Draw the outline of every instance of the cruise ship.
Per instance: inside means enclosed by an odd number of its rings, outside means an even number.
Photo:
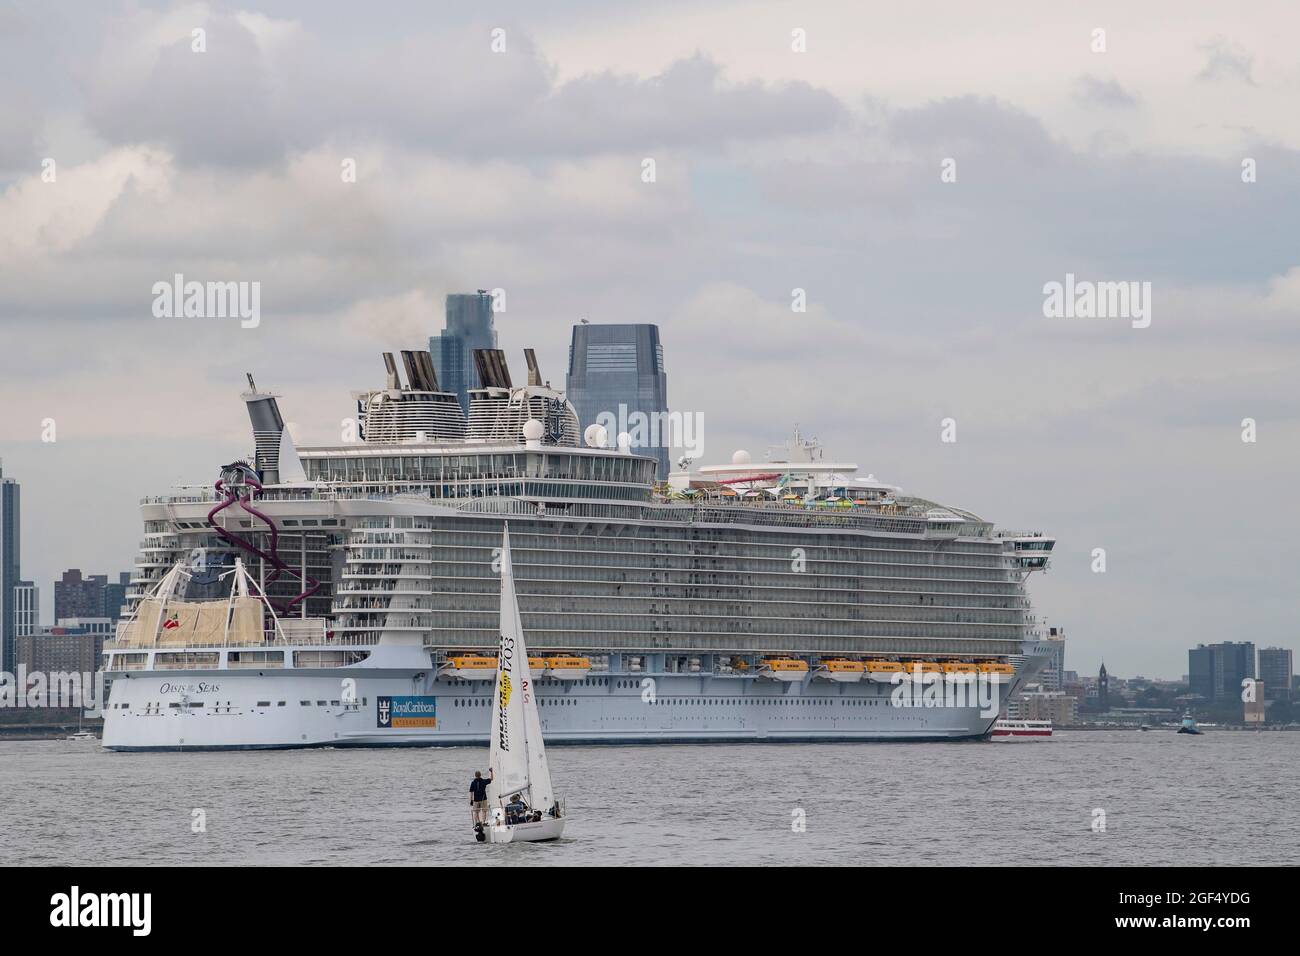
[[[548,743],[951,740],[989,738],[1002,705],[1047,659],[1025,581],[1048,564],[1054,539],[1040,533],[1001,531],[971,512],[908,495],[843,461],[826,460],[817,441],[800,437],[757,462],[740,450],[726,463],[656,477],[656,461],[598,424],[583,429],[565,396],[545,382],[529,349],[527,384],[513,384],[504,352],[475,350],[479,380],[466,415],[454,394],[440,389],[427,351],[401,351],[406,380],[388,352],[383,387],[356,392],[355,440],[324,447],[295,447],[275,395],[258,389],[251,374],[242,397],[253,428],[249,457],[214,468],[209,482],[142,501],[144,531],[124,619],[103,652],[109,692],[101,745],[121,751],[487,744],[496,649],[500,546],[506,525],[543,728]],[[992,703],[969,691],[987,687]]]

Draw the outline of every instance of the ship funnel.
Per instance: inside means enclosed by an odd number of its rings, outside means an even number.
[[[502,388],[509,389],[513,387],[508,367],[503,351],[499,349],[474,349],[474,358],[479,378],[479,385],[483,388]]]
[[[532,348],[525,348],[524,350],[528,371],[528,385],[533,386],[540,386],[543,384],[538,363],[536,359],[535,352]]]
[[[419,366],[423,372],[428,391],[439,392],[439,385],[433,363],[431,354],[426,350],[422,350],[415,353],[415,357]]]
[[[410,350],[402,350],[401,354],[408,381],[412,390],[421,391],[430,391],[423,379],[423,369],[418,363],[414,352]]]
[[[255,444],[255,467],[265,484],[276,484],[280,482],[281,452],[286,435],[283,418],[279,409],[276,395],[257,391],[251,373],[246,373],[250,390],[240,395],[246,404],[253,432]],[[296,452],[291,455],[296,463],[297,459]]]
[[[386,387],[391,390],[400,390],[401,384],[399,375],[393,355],[389,352],[383,352],[382,356],[386,367],[387,373]]]

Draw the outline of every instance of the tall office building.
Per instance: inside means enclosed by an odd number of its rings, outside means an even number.
[[[1214,697],[1213,676],[1213,649],[1205,645],[1198,645],[1188,651],[1189,659],[1188,681],[1190,693],[1212,701]]]
[[[26,581],[19,581],[13,591],[14,597],[15,637],[21,637],[35,632],[39,627],[39,589],[34,582]]]
[[[602,414],[612,417],[622,425],[633,413],[643,421],[654,422],[639,436],[634,427],[627,429],[632,436],[632,448],[659,460],[658,477],[665,480],[669,473],[669,447],[672,438],[667,427],[667,386],[662,347],[657,326],[652,324],[583,324],[573,327],[565,397],[573,404],[583,428],[595,423]]]
[[[15,661],[15,645],[17,620],[15,592],[20,582],[20,486],[15,480],[3,477],[3,468],[0,462],[0,671],[12,672]]]
[[[130,572],[120,572],[118,582],[104,584],[103,611],[102,616],[113,621],[119,620],[122,614],[122,609],[126,602],[126,594],[130,579]]]
[[[1258,675],[1264,686],[1264,696],[1266,700],[1290,700],[1293,671],[1293,653],[1290,648],[1263,648],[1258,651],[1259,671]]]
[[[105,617],[105,590],[108,585],[107,575],[94,575],[84,576],[80,569],[64,570],[61,579],[54,583],[54,617],[56,621],[68,618],[92,618]]]
[[[456,394],[464,412],[468,417],[469,407],[468,390],[480,386],[473,353],[474,349],[497,349],[497,336],[493,320],[493,297],[485,289],[472,294],[450,294],[446,296],[445,309],[446,329],[429,339],[429,346],[440,390]]]
[[[1225,642],[1211,645],[1201,645],[1189,651],[1189,691],[1213,702],[1240,701],[1243,679],[1256,677],[1255,645],[1251,642]]]

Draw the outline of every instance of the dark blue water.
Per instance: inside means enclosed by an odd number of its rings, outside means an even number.
[[[468,780],[486,761],[486,749],[328,750],[210,754],[110,754],[91,744],[61,741],[0,743],[0,864],[247,864],[367,865],[511,863],[744,864],[1296,864],[1300,855],[1300,732],[1208,732],[1199,738],[1158,731],[1061,732],[1049,740],[940,744],[723,745],[547,748],[556,785],[568,800],[566,839],[550,845],[490,846],[475,844],[469,827]],[[191,832],[196,809],[203,811],[207,832]],[[1105,832],[1094,830],[1095,810],[1104,811]]]

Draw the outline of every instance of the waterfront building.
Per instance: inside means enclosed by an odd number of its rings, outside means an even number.
[[[1202,697],[1211,702],[1218,703],[1240,700],[1243,679],[1256,677],[1255,645],[1250,642],[1225,642],[1211,645],[1202,644],[1189,650],[1189,693]]]
[[[1265,698],[1269,700],[1289,700],[1291,696],[1291,689],[1293,673],[1293,651],[1288,648],[1273,647],[1260,649],[1258,653],[1259,666],[1258,671],[1265,688]]]
[[[14,597],[15,637],[32,633],[39,628],[39,587],[32,581],[19,581],[12,592]]]
[[[0,462],[0,671],[12,670],[15,656],[15,644],[17,621],[15,591],[20,582],[20,484],[13,479],[4,477]]]

